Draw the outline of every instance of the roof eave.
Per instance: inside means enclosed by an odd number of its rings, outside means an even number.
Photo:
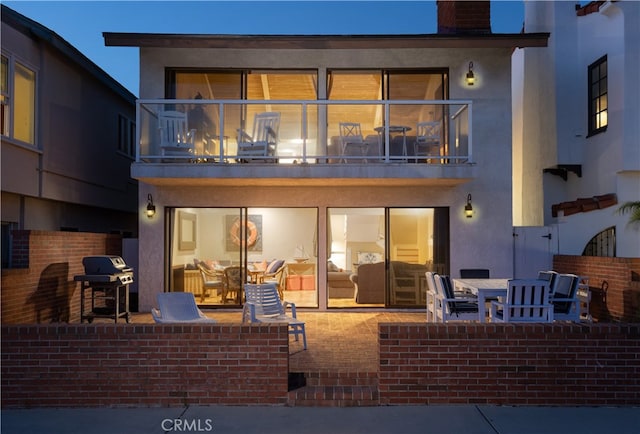
[[[422,48],[509,48],[546,47],[550,33],[486,34],[465,34],[449,35],[435,34],[413,35],[227,35],[122,33],[103,32],[106,46],[121,46],[159,48],[198,48],[221,49],[381,49]]]

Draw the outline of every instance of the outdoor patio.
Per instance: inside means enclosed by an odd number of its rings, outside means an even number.
[[[298,317],[306,322],[306,330],[308,349],[304,351],[301,343],[290,339],[290,372],[313,373],[357,373],[376,373],[378,365],[378,323],[395,322],[422,323],[426,321],[425,312],[384,312],[380,311],[364,312],[312,312],[298,311]],[[241,321],[241,311],[223,311],[209,310],[204,313],[222,323],[237,323]],[[131,323],[154,323],[149,313],[134,313],[132,317]]]

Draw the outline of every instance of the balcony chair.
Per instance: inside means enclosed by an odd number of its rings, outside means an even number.
[[[492,322],[519,322],[524,323],[553,322],[554,316],[554,312],[553,305],[549,303],[549,282],[545,280],[531,279],[526,280],[510,280],[508,286],[506,298],[504,302],[492,301],[491,305],[490,316]]]
[[[341,162],[347,162],[346,156],[350,155],[350,150],[353,149],[358,150],[361,154],[365,163],[367,162],[366,156],[368,153],[369,143],[364,140],[361,129],[360,123],[343,122],[339,123],[341,150]]]
[[[202,280],[202,289],[200,301],[202,303],[208,295],[210,290],[215,290],[221,294],[223,287],[223,282],[222,277],[220,273],[214,270],[208,269],[200,263],[197,266],[199,270]]]
[[[435,320],[438,322],[446,322],[452,320],[468,321],[470,320],[475,321],[479,320],[478,302],[475,296],[454,292],[453,287],[449,276],[434,275],[436,293],[434,299],[435,304],[434,308],[435,314]]]
[[[238,128],[237,145],[238,146],[237,153],[238,157],[237,162],[250,162],[255,161],[272,162],[276,162],[278,134],[279,135],[280,113],[274,112],[263,112],[255,115],[252,135],[247,134],[244,130]]]
[[[414,144],[414,156],[419,157],[440,156],[441,128],[441,123],[436,121],[432,121],[430,122],[420,122],[417,124],[416,137]]]
[[[167,293],[161,293],[157,295],[157,301],[159,309],[152,308],[151,313],[153,318],[156,323],[181,323],[186,322],[195,323],[216,323],[217,321],[208,317],[197,307],[193,293],[189,292],[171,292]]]
[[[580,300],[577,295],[577,290],[579,286],[580,280],[579,276],[572,274],[558,274],[556,278],[555,284],[550,297],[550,300],[554,307],[554,319],[557,320],[580,322],[580,315],[581,309],[580,304]]]
[[[289,324],[289,334],[294,336],[297,342],[302,335],[303,341],[303,350],[307,349],[305,322],[297,319],[296,307],[294,303],[281,300],[278,294],[275,283],[265,283],[261,284],[245,284],[244,288],[246,300],[243,308],[242,323],[260,323],[271,322],[275,323],[284,322]],[[291,315],[286,314],[287,307],[290,307]]]
[[[160,148],[162,151],[162,156],[185,157],[193,156],[195,149],[195,143],[196,129],[188,129],[188,123],[187,114],[179,111],[163,111],[158,114],[158,118],[160,139]]]

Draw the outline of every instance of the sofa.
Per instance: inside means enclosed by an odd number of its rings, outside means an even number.
[[[362,264],[358,266],[357,273],[350,276],[351,281],[355,284],[355,302],[359,304],[385,304],[385,263],[383,262],[368,264]]]
[[[349,271],[328,271],[327,276],[327,282],[329,298],[335,299],[338,298],[354,298],[355,286],[350,277],[352,273]]]

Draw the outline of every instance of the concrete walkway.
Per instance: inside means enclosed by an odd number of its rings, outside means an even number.
[[[91,434],[199,433],[284,434],[288,433],[305,434],[374,434],[378,433],[401,434],[588,434],[614,433],[619,434],[636,434],[640,432],[640,408],[574,407],[513,407],[464,405],[460,406],[405,406],[333,408],[291,407],[245,407],[207,406],[183,408],[59,409],[11,409],[2,411],[0,431],[4,433],[27,434],[53,433],[58,434]]]

